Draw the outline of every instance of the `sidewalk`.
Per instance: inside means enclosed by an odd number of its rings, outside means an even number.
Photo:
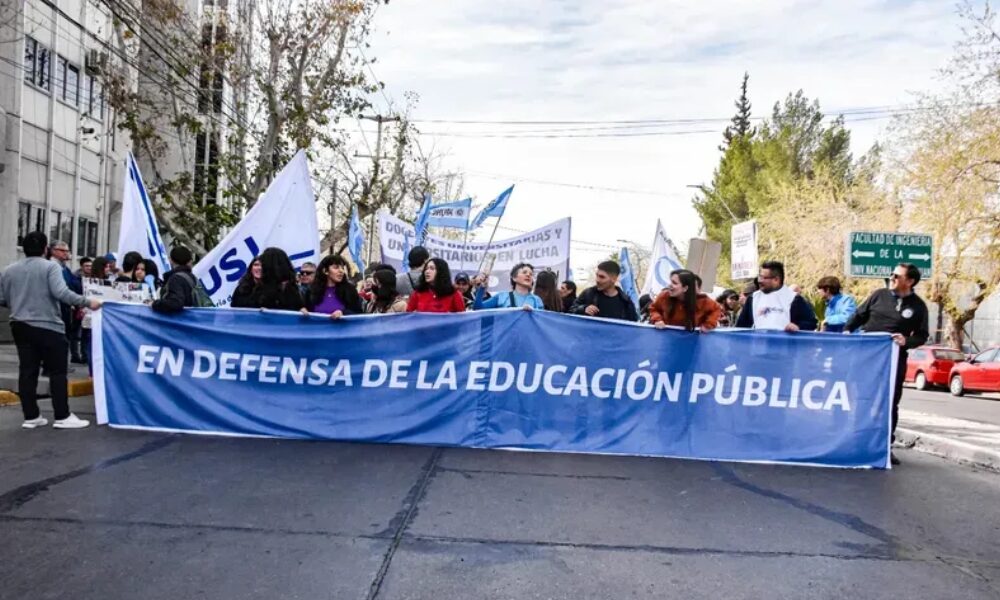
[[[991,424],[961,419],[932,415],[924,413],[901,410],[899,425],[896,432],[897,444],[958,462],[994,471],[1000,472],[1000,425]]]

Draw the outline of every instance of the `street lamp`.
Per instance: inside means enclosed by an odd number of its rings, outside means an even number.
[[[689,184],[684,187],[698,189],[707,196],[711,196],[720,202],[729,214],[734,223],[738,222],[737,218],[726,202],[722,198],[710,193],[706,185],[701,184]]]

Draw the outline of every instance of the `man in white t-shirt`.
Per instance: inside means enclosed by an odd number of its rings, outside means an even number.
[[[818,323],[813,307],[800,295],[784,285],[785,274],[783,263],[776,261],[768,261],[761,265],[758,278],[761,289],[749,297],[737,321],[737,327],[793,332],[798,331],[815,331]]]

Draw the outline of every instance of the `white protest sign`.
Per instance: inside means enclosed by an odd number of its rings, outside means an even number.
[[[731,231],[731,276],[733,280],[752,279],[757,275],[758,266],[757,226],[753,219],[745,222],[733,225]]]
[[[153,301],[153,293],[149,286],[143,283],[111,283],[105,280],[86,278],[82,280],[84,299],[98,299],[105,303],[109,301],[136,304],[145,304]],[[91,326],[91,312],[89,308],[85,308],[82,326],[88,330]]]
[[[442,258],[448,262],[453,276],[461,271],[473,276],[481,266],[486,251],[497,256],[490,276],[490,291],[510,290],[509,272],[517,263],[529,263],[538,271],[546,269],[555,271],[559,280],[569,278],[571,218],[564,218],[533,231],[503,240],[496,240],[491,244],[470,241],[467,245],[461,240],[451,240],[427,234],[423,244],[433,257]],[[383,263],[390,264],[401,272],[405,270],[403,253],[404,236],[409,237],[411,248],[414,229],[412,225],[384,211],[379,211],[379,237]]]
[[[320,255],[317,217],[308,164],[304,151],[300,150],[278,174],[258,201],[220,243],[194,267],[193,272],[200,281],[216,306],[228,306],[237,283],[257,255],[270,246],[285,250],[295,267],[307,261],[317,262]]]

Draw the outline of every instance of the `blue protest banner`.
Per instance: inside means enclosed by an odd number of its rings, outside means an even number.
[[[108,303],[95,323],[95,383],[99,422],[119,427],[203,433],[521,449],[878,468],[888,468],[892,369],[895,353],[890,337],[727,330],[704,334],[538,311],[486,311],[448,315],[414,314],[349,317],[335,321],[290,313],[224,309],[190,309],[177,316],[161,315],[141,306]]]

